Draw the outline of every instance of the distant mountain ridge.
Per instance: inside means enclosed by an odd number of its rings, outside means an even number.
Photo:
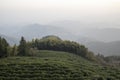
[[[120,36],[119,38],[120,32],[120,28],[102,28],[100,29],[92,29],[84,30],[82,33],[82,35],[86,35],[86,37],[89,37],[100,41],[107,42],[120,41]]]
[[[19,43],[18,39],[11,37],[1,34],[0,33],[0,37],[5,38],[10,45],[19,44]]]
[[[79,39],[79,36],[87,37],[89,38],[93,38],[93,39],[105,42],[120,41],[120,36],[119,38],[120,32],[120,25],[116,25],[111,23],[103,24],[105,23],[98,23],[94,22],[94,23],[90,21],[87,23],[86,23],[83,21],[75,21],[69,20],[65,20],[63,21],[59,21],[51,23],[51,25],[62,27],[64,27],[69,30],[73,33],[77,34]]]
[[[100,53],[101,54],[106,55],[104,56],[108,56],[112,55],[110,56],[115,55],[120,55],[120,41],[115,41],[113,42],[107,42],[109,43],[103,42],[94,42],[84,43],[87,48],[88,46],[88,49],[92,51],[96,54]]]
[[[19,42],[20,37],[23,36],[24,36],[26,40],[30,40],[34,38],[42,38],[43,36],[52,35],[58,36],[63,39],[67,40],[71,40],[79,42],[81,44],[85,45],[89,49],[97,54],[98,53],[106,55],[120,55],[120,41],[119,39],[120,29],[109,28],[103,29],[97,29],[79,30],[79,34],[77,35],[76,35],[72,33],[68,30],[61,27],[58,27],[49,25],[33,24],[29,24],[31,25],[23,26],[20,28],[15,30],[11,28],[9,32],[8,31],[9,30],[4,28],[4,31],[1,31],[8,34],[4,34],[3,37],[6,37],[7,41],[11,44],[18,44]],[[104,42],[102,41],[102,37],[106,39],[104,40],[112,39],[110,40],[114,40],[115,37],[117,41],[118,40],[119,41],[108,42]],[[11,36],[13,37],[8,37]],[[5,31],[6,29],[7,31]],[[106,36],[103,36],[104,35]]]
[[[47,25],[33,24],[29,25],[28,25],[24,27],[20,30],[18,32],[19,36],[25,35],[24,36],[29,40],[31,40],[33,38],[42,38],[44,36],[51,35],[55,35],[63,38],[64,39],[69,39],[74,40],[75,38],[74,39],[75,36],[71,33],[63,28],[53,26]]]

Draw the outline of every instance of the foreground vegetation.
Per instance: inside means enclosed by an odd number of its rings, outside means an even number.
[[[118,68],[111,67],[107,66],[102,66],[98,64],[91,62],[79,56],[69,53],[65,52],[51,51],[42,50],[40,51],[36,51],[36,55],[35,53],[34,57],[12,57],[4,58],[0,60],[0,80],[119,80],[120,78],[120,69]]]

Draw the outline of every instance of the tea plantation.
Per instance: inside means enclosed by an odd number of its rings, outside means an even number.
[[[103,66],[99,64],[91,62],[81,57],[70,53],[64,52],[53,51],[41,50],[42,51],[37,51],[35,55],[34,53],[34,57],[12,57],[4,58],[0,59],[0,80],[120,80],[120,68],[109,66]]]

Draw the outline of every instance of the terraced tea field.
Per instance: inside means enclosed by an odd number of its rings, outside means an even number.
[[[85,59],[73,54],[64,52],[50,51],[43,50],[41,51],[36,52],[36,56],[32,57],[11,57],[0,59],[0,80],[120,80],[120,68],[116,68],[107,66],[102,66],[98,64],[90,62]]]

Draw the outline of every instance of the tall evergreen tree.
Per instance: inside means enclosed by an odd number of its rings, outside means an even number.
[[[9,45],[5,39],[0,37],[0,57],[7,57],[7,52],[9,52],[8,49]]]
[[[17,52],[17,48],[16,43],[12,48],[12,56],[16,56]]]
[[[29,52],[28,47],[28,46],[25,39],[23,38],[25,37],[21,37],[20,43],[18,47],[18,55],[21,56],[27,56]]]

